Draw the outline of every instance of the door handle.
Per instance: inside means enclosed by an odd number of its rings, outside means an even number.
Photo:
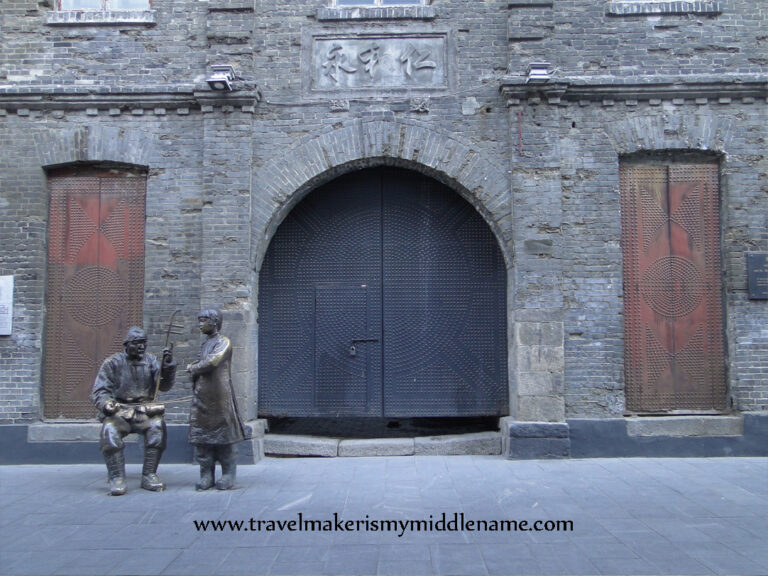
[[[351,344],[349,350],[349,356],[353,357],[357,355],[357,348],[356,343],[376,342],[380,341],[376,338],[359,338],[357,339],[352,339]]]

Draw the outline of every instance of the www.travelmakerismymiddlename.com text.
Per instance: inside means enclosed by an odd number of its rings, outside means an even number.
[[[300,511],[295,518],[280,519],[216,520],[192,520],[198,532],[388,532],[396,533],[399,538],[409,532],[573,532],[575,523],[571,520],[522,520],[500,519],[467,519],[464,513],[443,513],[438,516],[432,515],[424,519],[383,519],[371,518],[367,513],[364,518],[352,519],[344,519],[338,512],[327,518],[306,518]]]

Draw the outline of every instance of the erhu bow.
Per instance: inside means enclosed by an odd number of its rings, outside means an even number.
[[[161,376],[162,368],[165,361],[165,353],[166,349],[171,352],[173,351],[173,342],[170,342],[170,334],[180,335],[183,334],[184,325],[176,324],[174,322],[176,315],[182,311],[178,309],[173,312],[170,318],[166,332],[165,344],[163,348],[163,355],[160,368],[157,373],[152,403],[156,403],[159,390]]]

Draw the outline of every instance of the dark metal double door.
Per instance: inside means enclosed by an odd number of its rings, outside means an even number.
[[[348,174],[311,193],[284,221],[268,249],[260,279],[260,413],[265,416],[385,416],[389,417],[495,415],[507,412],[506,359],[505,269],[495,238],[475,209],[448,188],[428,178],[405,170],[377,169]]]

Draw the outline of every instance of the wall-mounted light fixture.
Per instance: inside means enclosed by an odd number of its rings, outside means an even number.
[[[546,83],[551,79],[551,75],[549,69],[550,64],[545,62],[535,62],[528,65],[526,80],[526,84],[542,84]]]
[[[212,73],[206,80],[211,89],[219,91],[232,91],[232,82],[236,79],[234,68],[230,65],[211,65]]]

